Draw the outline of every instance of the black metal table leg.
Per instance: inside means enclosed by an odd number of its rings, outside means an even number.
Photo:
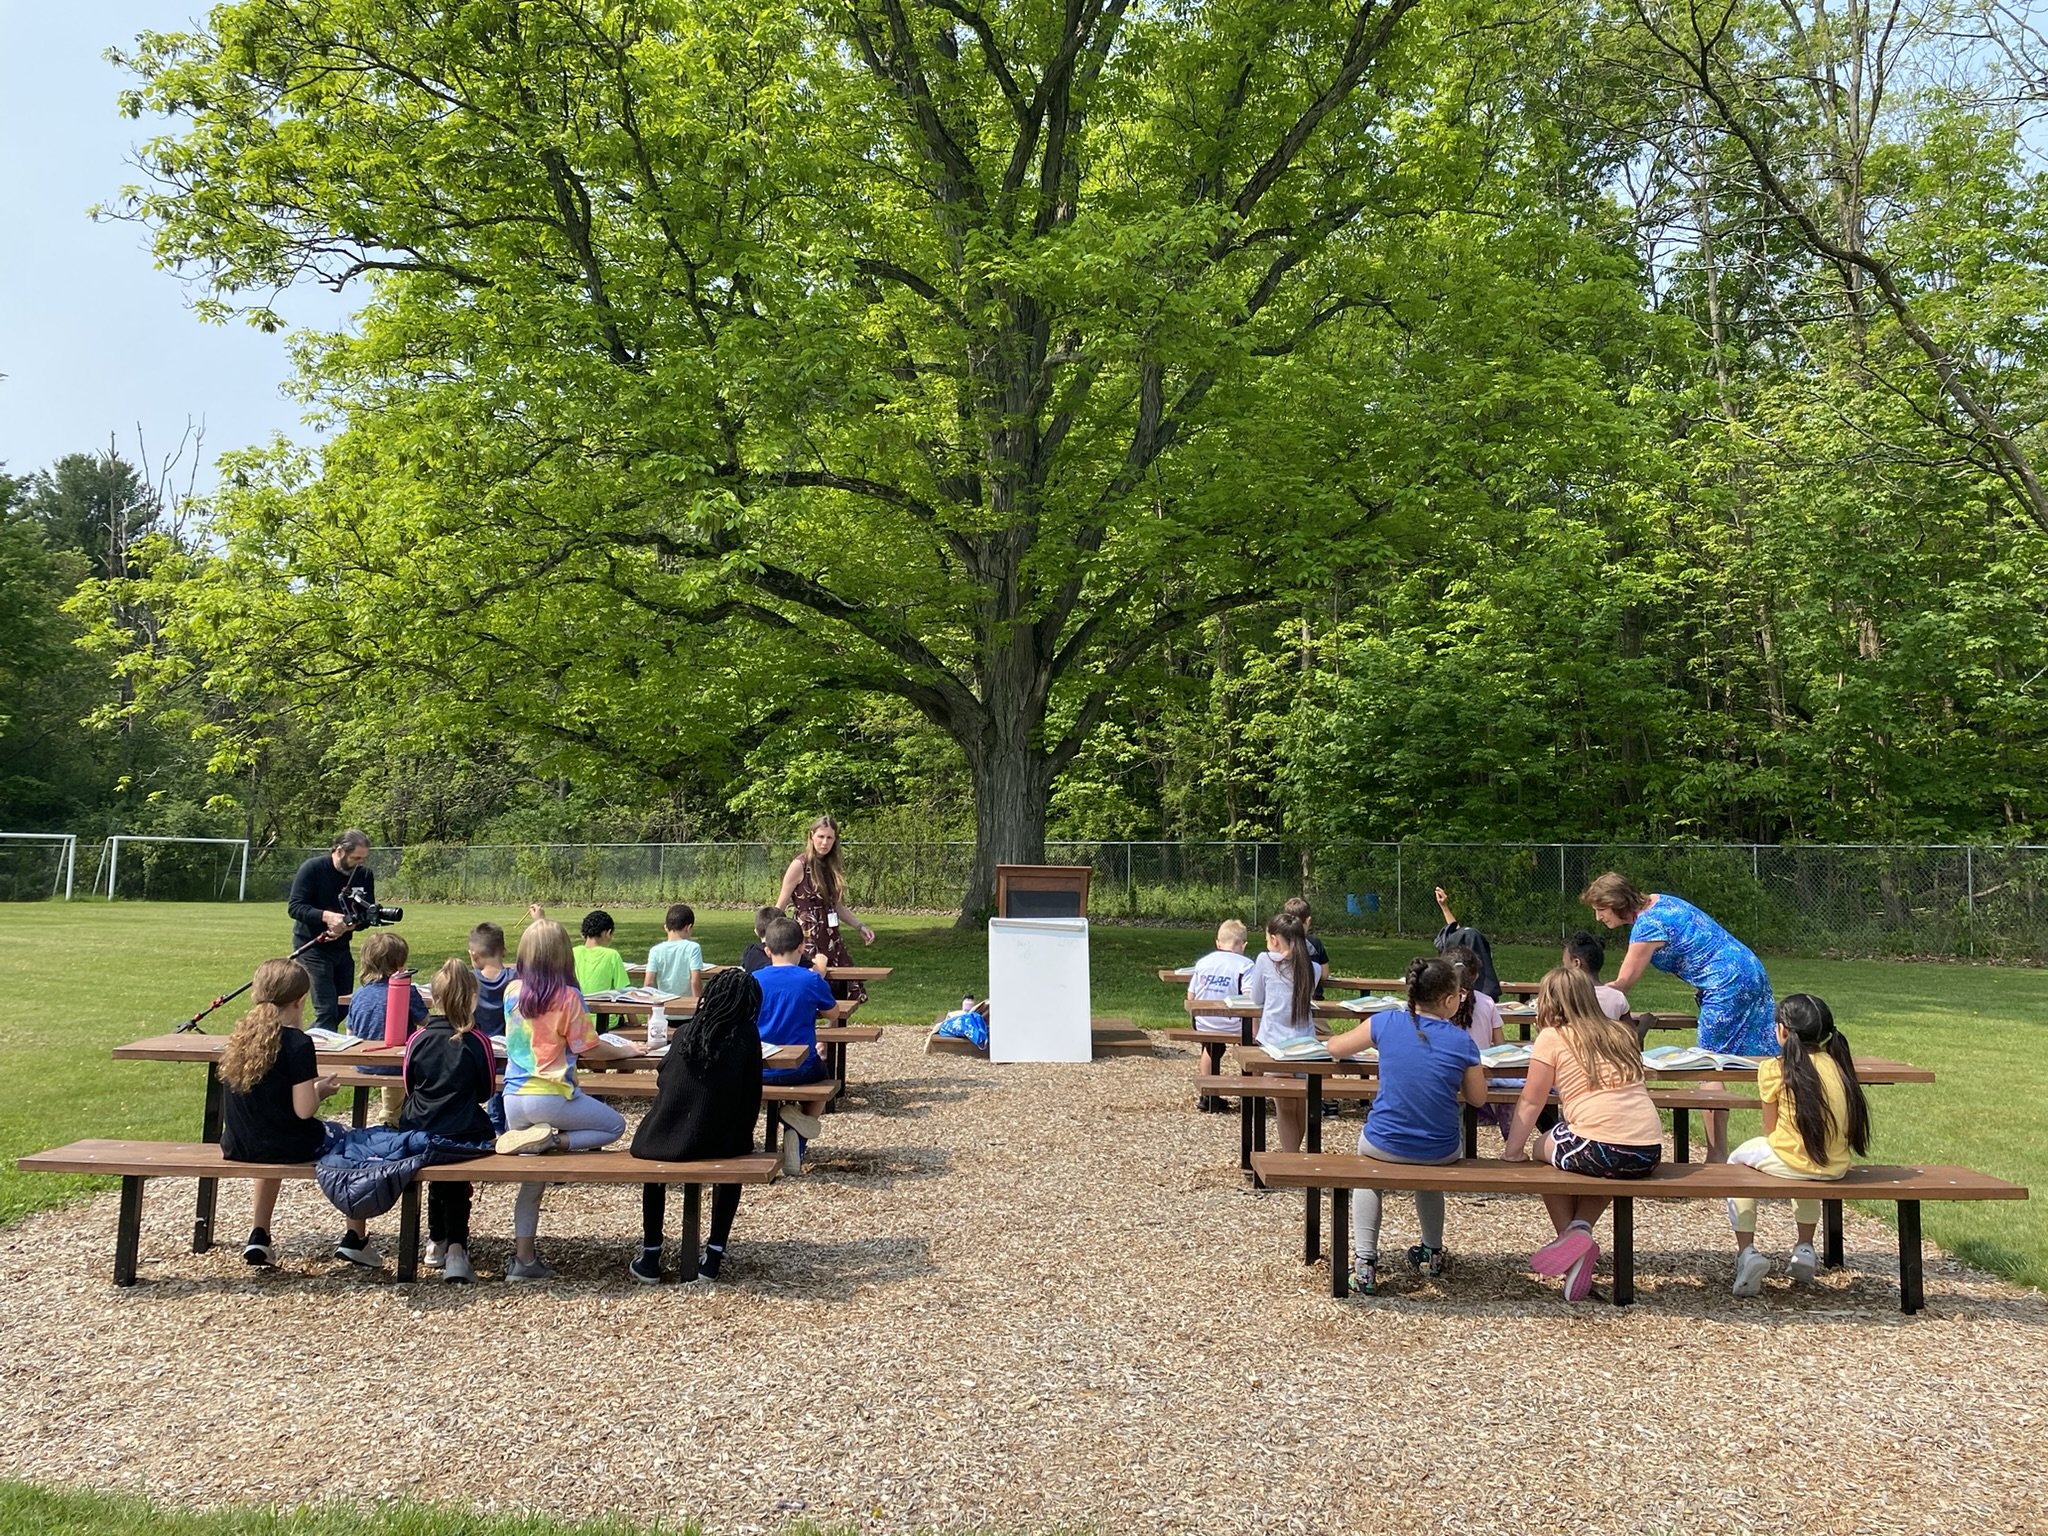
[[[1305,1150],[1312,1154],[1319,1154],[1322,1149],[1322,1079],[1320,1074],[1310,1072],[1306,1078]],[[1311,1186],[1304,1189],[1304,1264],[1313,1264],[1320,1255],[1320,1190]]]
[[[1823,1262],[1828,1269],[1838,1269],[1844,1266],[1844,1226],[1843,1203],[1840,1199],[1823,1200]]]
[[[1924,1309],[1924,1296],[1921,1245],[1921,1215],[1920,1202],[1916,1200],[1899,1200],[1897,1204],[1899,1240],[1899,1264],[1902,1312],[1912,1314]]]
[[[1330,1190],[1330,1242],[1331,1296],[1342,1301],[1348,1294],[1350,1253],[1349,1222],[1349,1191],[1333,1186]]]
[[[419,1181],[415,1180],[406,1186],[401,1195],[397,1266],[397,1280],[403,1284],[417,1281],[419,1258],[420,1216],[421,1193]]]
[[[361,1129],[367,1127],[368,1109],[370,1089],[366,1086],[358,1085],[352,1090],[351,1115],[352,1128]]]
[[[1631,1305],[1635,1299],[1634,1268],[1633,1197],[1619,1197],[1613,1202],[1613,1268],[1614,1304],[1618,1306]]]
[[[144,1178],[136,1175],[124,1175],[122,1179],[114,1271],[114,1283],[119,1286],[133,1286],[136,1282]],[[198,1248],[195,1239],[195,1251],[204,1251]]]
[[[209,1251],[213,1244],[213,1230],[217,1205],[217,1179],[201,1178],[198,1183],[192,1244],[192,1251],[199,1254]],[[208,1063],[202,1123],[202,1142],[219,1143],[224,1121],[224,1091],[216,1060]]]
[[[1478,1158],[1478,1112],[1475,1106],[1465,1105],[1462,1109],[1462,1118],[1464,1138],[1464,1155],[1468,1158]]]
[[[1690,1110],[1684,1107],[1675,1107],[1672,1112],[1673,1118],[1673,1161],[1682,1164],[1689,1161],[1690,1122]]]
[[[685,1184],[682,1223],[682,1251],[679,1269],[679,1277],[683,1283],[693,1283],[699,1276],[699,1258],[701,1243],[701,1208],[702,1186],[694,1182]]]

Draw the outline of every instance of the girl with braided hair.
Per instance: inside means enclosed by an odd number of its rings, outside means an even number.
[[[1359,1134],[1359,1154],[1387,1162],[1434,1164],[1457,1162],[1463,1151],[1461,1104],[1484,1105],[1488,1084],[1473,1037],[1454,1023],[1465,989],[1455,968],[1439,957],[1413,960],[1407,971],[1407,1007],[1384,1010],[1328,1043],[1333,1057],[1351,1056],[1371,1046],[1378,1051],[1379,1083],[1366,1126]],[[1362,1295],[1376,1293],[1382,1199],[1379,1189],[1359,1189],[1352,1196],[1353,1284]],[[1441,1277],[1449,1268],[1444,1246],[1445,1199],[1441,1192],[1418,1191],[1414,1196],[1422,1242],[1408,1250],[1409,1263],[1431,1278]]]
[[[743,1156],[754,1151],[754,1125],[761,1111],[762,1051],[757,1025],[763,993],[753,974],[738,968],[721,968],[710,973],[694,1016],[681,1024],[658,1071],[656,1098],[634,1134],[632,1155],[652,1160],[683,1161]],[[643,1246],[629,1267],[633,1279],[648,1284],[660,1284],[667,1185],[652,1182],[643,1186]],[[708,1244],[697,1268],[701,1277],[714,1280],[718,1275],[742,1192],[739,1184],[714,1186]]]
[[[1782,1179],[1836,1181],[1848,1173],[1853,1156],[1866,1153],[1871,1130],[1868,1109],[1849,1045],[1823,999],[1802,993],[1786,997],[1776,1006],[1775,1033],[1781,1055],[1758,1063],[1757,1088],[1762,1105],[1763,1135],[1745,1142],[1728,1159]],[[1729,1213],[1738,1251],[1732,1292],[1739,1296],[1758,1295],[1773,1263],[1754,1244],[1757,1202],[1750,1197],[1729,1200]],[[1812,1243],[1821,1208],[1818,1198],[1794,1198],[1797,1239],[1786,1268],[1794,1280],[1812,1280],[1819,1266]]]

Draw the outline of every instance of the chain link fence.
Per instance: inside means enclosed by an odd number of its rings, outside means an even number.
[[[1501,940],[1550,942],[1592,922],[1576,895],[1594,874],[1619,868],[1645,889],[1671,891],[1699,904],[1759,949],[1851,955],[1934,955],[2048,962],[2048,846],[1900,846],[1696,844],[1325,844],[1091,841],[1047,843],[1047,862],[1092,865],[1091,914],[1102,919],[1206,925],[1231,914],[1256,924],[1289,895],[1307,896],[1321,930],[1391,937],[1427,935],[1440,924],[1432,890],[1444,886],[1459,917]],[[373,850],[379,895],[388,901],[520,906],[533,899],[556,904],[657,906],[681,899],[703,907],[751,908],[773,900],[793,845],[758,843],[417,846]],[[943,913],[955,910],[971,870],[972,843],[847,842],[844,862],[855,908]],[[240,870],[221,847],[163,843],[121,851],[116,895],[124,900],[234,900]],[[61,890],[52,845],[0,845],[0,899],[47,899]],[[272,846],[250,852],[246,900],[282,903],[299,862],[326,850]],[[77,847],[78,895],[84,896],[100,846],[82,842]]]

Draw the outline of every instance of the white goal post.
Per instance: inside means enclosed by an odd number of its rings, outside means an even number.
[[[51,896],[68,900],[72,898],[77,837],[73,834],[0,832],[0,839],[10,842],[45,845],[54,849],[57,856],[57,866]]]
[[[102,887],[101,874],[105,874],[104,887],[107,898],[112,901],[116,894],[121,845],[125,843],[214,845],[239,850],[239,875],[237,901],[245,900],[248,874],[249,843],[247,839],[161,836],[127,834],[109,835],[102,848],[100,864],[94,875],[93,894],[98,894]]]

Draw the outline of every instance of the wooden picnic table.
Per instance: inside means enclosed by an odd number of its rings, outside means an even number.
[[[1192,1017],[1221,1017],[1257,1021],[1261,1011],[1258,1005],[1235,999],[1200,1000],[1188,999],[1183,1002],[1183,1011]],[[1311,1003],[1311,1016],[1318,1021],[1349,1021],[1345,1029],[1374,1015],[1349,1005],[1328,1000]],[[1633,1016],[1648,1021],[1651,1029],[1681,1031],[1697,1029],[1697,1015],[1682,1013],[1651,1013]],[[1501,1009],[1503,1023],[1518,1024],[1523,1041],[1527,1041],[1535,1019],[1534,1008],[1509,1005]],[[1228,1034],[1218,1031],[1218,1038],[1229,1039]]]
[[[202,1113],[201,1141],[219,1142],[224,1120],[224,1088],[219,1075],[219,1063],[230,1037],[192,1031],[151,1036],[113,1049],[113,1059],[201,1063],[207,1067]],[[386,1068],[394,1085],[404,1052],[379,1042],[362,1042],[345,1048],[315,1044],[316,1062],[323,1068],[350,1070],[357,1124],[361,1124],[371,1083],[359,1080],[365,1069]],[[217,1190],[214,1179],[201,1178],[195,1212],[193,1252],[206,1252],[212,1245]],[[661,1057],[633,1056],[602,1062],[578,1062],[579,1075],[613,1072],[641,1072],[658,1069]],[[803,1051],[797,1047],[783,1047],[764,1059],[764,1066],[795,1066],[803,1060]]]
[[[1384,991],[1405,994],[1407,986],[1406,978],[1353,978],[1329,976],[1324,979],[1324,986],[1367,993]],[[1533,999],[1540,990],[1540,982],[1501,981],[1499,985],[1504,995]]]
[[[827,966],[825,974],[829,981],[877,981],[886,979],[893,974],[893,967],[881,966]],[[646,975],[650,968],[646,962],[626,962],[626,970]],[[705,973],[732,967],[716,965],[708,965],[702,968]]]

